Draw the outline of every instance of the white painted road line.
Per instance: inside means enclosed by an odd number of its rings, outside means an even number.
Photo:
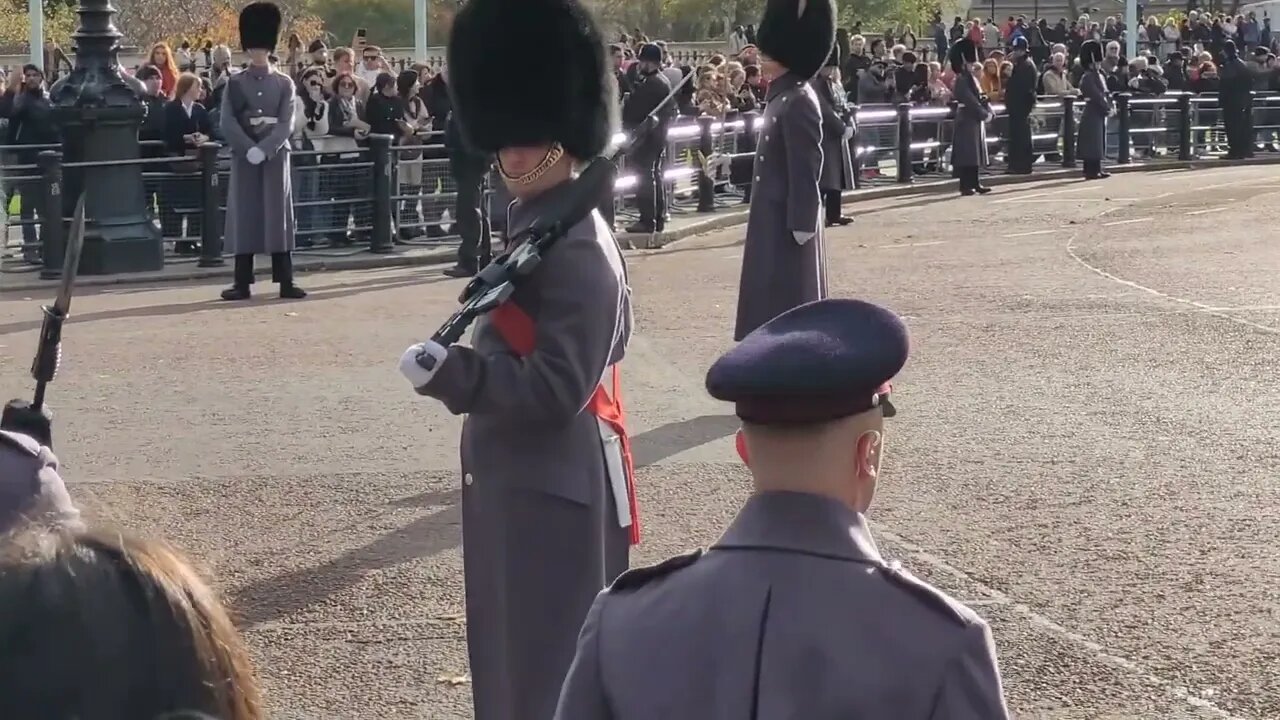
[[[1002,237],[1007,239],[1043,235],[1059,232],[1062,228],[1054,228],[1048,229],[1002,235]]]
[[[1102,664],[1125,671],[1148,685],[1203,712],[1206,716],[1222,720],[1244,720],[1178,683],[1163,677],[1142,664],[1121,655],[1113,649],[1064,626],[1024,603],[995,588],[897,534],[878,527],[877,534],[904,550],[913,562],[927,566],[937,572],[949,575],[968,587],[974,587],[987,597],[989,606],[1002,606],[1048,634],[1083,649],[1094,660]]]
[[[929,242],[898,244],[890,244],[878,246],[878,248],[883,249],[910,248],[913,247],[925,247],[945,244],[949,241],[931,241]]]
[[[1068,255],[1079,264],[1090,271],[1114,283],[1147,293],[1174,303],[1192,307],[1205,314],[1234,323],[1245,326],[1273,335],[1280,335],[1280,327],[1275,327],[1227,314],[1218,308],[1189,299],[1171,295],[1112,274],[1086,261],[1075,251],[1075,243],[1081,233],[1077,232],[1068,239],[1065,249]]]
[[[1140,218],[1114,221],[1105,223],[1102,225],[1105,227],[1147,222],[1154,219],[1150,217]]]
[[[1187,212],[1186,215],[1193,216],[1214,213],[1224,211],[1230,209],[1227,207],[1220,207],[1216,208],[1212,208],[1194,211]]]

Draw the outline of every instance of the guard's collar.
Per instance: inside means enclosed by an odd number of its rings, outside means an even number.
[[[726,550],[777,550],[842,560],[880,565],[884,562],[875,544],[864,516],[833,499],[813,494],[777,491],[758,493],[750,498],[722,537],[712,548]]]
[[[768,89],[766,95],[766,101],[770,100],[779,94],[787,90],[801,86],[805,84],[806,80],[792,72],[788,71],[769,83]]]

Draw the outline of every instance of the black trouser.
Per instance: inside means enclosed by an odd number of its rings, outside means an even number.
[[[1082,160],[1083,175],[1087,178],[1095,178],[1100,176],[1103,172],[1101,160]]]
[[[660,146],[655,154],[647,153],[641,156],[633,156],[637,177],[636,201],[639,214],[639,223],[645,227],[660,231],[664,228],[667,203],[665,193],[665,185],[663,175],[663,158],[665,147]]]
[[[956,167],[955,169],[959,182],[959,188],[961,191],[970,190],[977,190],[981,185],[979,177],[979,166],[970,166],[968,167]]]
[[[1029,122],[1030,114],[1016,113],[1008,115],[1008,144],[1007,161],[1008,169],[1012,172],[1026,172],[1031,171],[1034,159],[1033,152],[1032,135]]]
[[[287,252],[271,253],[272,263],[272,280],[284,288],[293,287],[293,270],[291,253]],[[247,288],[255,282],[254,273],[254,254],[235,254],[234,259],[234,285],[239,288]]]
[[[167,238],[172,238],[190,243],[199,242],[201,235],[201,214],[202,190],[201,177],[188,171],[175,169],[177,176],[170,179],[160,188],[160,214],[162,235]],[[187,220],[187,233],[183,233],[182,222],[184,215]]]
[[[836,190],[822,189],[822,200],[825,212],[825,219],[827,223],[834,223],[841,219],[842,215],[842,191]]]
[[[491,257],[491,231],[484,188],[485,173],[475,173],[465,172],[455,174],[457,190],[455,201],[455,213],[461,241],[458,252],[458,264],[464,268],[477,269],[487,264]]]
[[[1221,101],[1223,127],[1227,138],[1229,154],[1236,157],[1243,157],[1252,153],[1253,143],[1249,120],[1249,108],[1247,102],[1223,99]]]

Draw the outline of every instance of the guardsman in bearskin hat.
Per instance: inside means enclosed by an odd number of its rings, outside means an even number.
[[[1088,40],[1081,45],[1080,62],[1084,70],[1079,86],[1084,105],[1079,123],[1077,154],[1083,165],[1083,172],[1086,179],[1102,179],[1110,176],[1101,167],[1105,156],[1106,120],[1113,111],[1113,101],[1106,87],[1106,83],[1098,67],[1103,58],[1103,48],[1097,40]]]
[[[598,211],[591,212],[554,245],[532,274],[521,278],[510,300],[479,321],[469,346],[444,347],[430,341],[409,347],[399,367],[418,393],[440,400],[454,414],[465,414],[461,445],[463,535],[468,643],[476,720],[547,720],[553,715],[561,684],[573,656],[577,634],[595,595],[628,566],[629,545],[639,538],[628,440],[620,406],[618,368],[631,334],[632,314],[623,256]],[[617,127],[617,89],[602,37],[589,12],[575,0],[469,0],[457,15],[447,49],[454,118],[471,148],[494,155],[501,180],[515,198],[509,210],[508,237],[514,237],[538,218],[555,214],[582,189],[571,182],[577,168],[604,152]],[[539,81],[511,85],[509,71],[529,61],[525,49],[530,36],[540,39]],[[428,371],[418,359],[426,354],[435,359]]]
[[[952,164],[956,171],[959,181],[959,188],[962,195],[968,196],[990,192],[990,188],[981,185],[979,175],[986,151],[984,126],[993,117],[988,98],[982,93],[971,67],[977,60],[977,51],[972,41],[963,37],[952,46],[949,56],[952,69],[955,74],[954,97],[956,104],[953,142],[952,147]]]
[[[769,81],[764,112],[761,117],[752,180],[752,192],[738,300],[735,340],[740,340],[762,324],[792,307],[827,296],[821,193],[819,188],[823,159],[822,115],[816,94],[810,82],[827,61],[835,42],[835,10],[832,0],[768,0],[757,35],[762,71]]]
[[[255,2],[242,9],[239,22],[241,45],[251,60],[247,69],[228,78],[221,110],[221,127],[231,150],[232,159],[224,235],[227,249],[234,257],[234,285],[221,293],[224,300],[248,300],[254,280],[254,254],[270,254],[273,281],[279,284],[280,298],[301,299],[307,294],[293,283],[292,253],[295,245],[295,224],[292,201],[289,139],[294,128],[295,85],[288,75],[276,69],[269,58],[276,47],[282,20],[280,9],[271,2]]]
[[[799,306],[762,325],[713,364],[705,381],[714,398],[732,403],[743,422],[741,453],[752,475],[753,493],[720,539],[709,548],[625,573],[600,595],[584,623],[577,655],[565,683],[556,720],[745,720],[753,718],[808,720],[963,718],[1002,720],[1008,717],[990,627],[971,610],[880,554],[866,518],[882,473],[888,417],[894,415],[890,383],[908,359],[908,333],[900,318],[885,308],[857,300],[830,299]]]
[[[819,73],[811,82],[818,99],[822,120],[822,170],[819,182],[827,227],[849,225],[853,220],[842,214],[842,192],[854,189],[854,171],[850,143],[854,135],[853,110],[849,103],[841,81],[841,71],[842,57],[838,46],[833,48],[827,61]]]

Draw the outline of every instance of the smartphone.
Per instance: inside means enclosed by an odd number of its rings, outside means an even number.
[[[366,44],[367,32],[366,28],[361,27],[356,29],[353,42],[353,46],[357,47],[361,47]]]

